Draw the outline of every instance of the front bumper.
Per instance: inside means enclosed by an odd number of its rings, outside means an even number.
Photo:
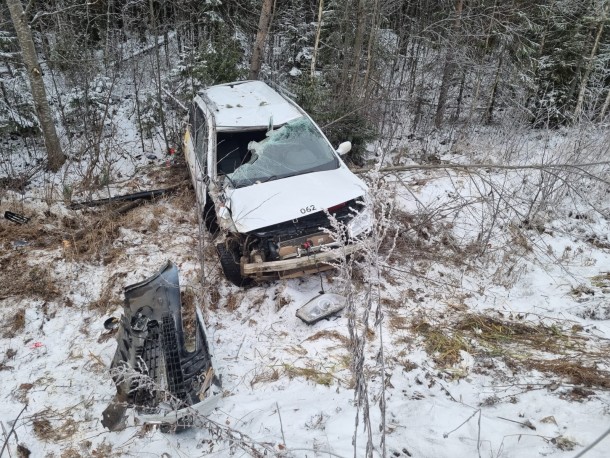
[[[362,245],[359,243],[354,243],[335,248],[327,251],[324,251],[289,259],[275,261],[242,263],[241,266],[242,275],[255,278],[260,277],[279,276],[285,278],[299,276],[314,271],[320,271],[327,270],[333,267],[332,263],[342,259],[360,250]]]

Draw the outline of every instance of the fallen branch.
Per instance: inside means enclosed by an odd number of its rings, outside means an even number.
[[[536,164],[514,165],[480,164],[457,164],[451,163],[429,164],[415,164],[400,166],[396,166],[382,167],[377,170],[382,173],[388,173],[418,170],[453,169],[458,170],[486,169],[493,170],[524,170],[529,169],[540,170],[563,169],[575,169],[584,172],[584,168],[589,167],[606,165],[610,165],[610,161],[602,161],[600,162],[569,164]],[[375,166],[360,168],[350,170],[354,173],[361,174],[375,170]],[[603,182],[607,181],[591,174],[590,177]]]
[[[177,184],[167,188],[148,191],[144,191],[102,199],[82,202],[76,202],[69,205],[68,208],[73,210],[88,207],[94,207],[101,206],[113,203],[134,201],[141,200],[149,200],[173,193],[183,185],[181,184]]]
[[[26,403],[18,415],[12,423],[12,425],[11,429],[7,435],[1,450],[0,451],[0,456],[1,458],[7,445],[11,435],[14,433],[15,427],[16,424],[22,414],[26,409],[27,408],[27,404]]]

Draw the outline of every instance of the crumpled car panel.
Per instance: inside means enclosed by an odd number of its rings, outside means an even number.
[[[197,309],[195,331],[195,348],[190,350],[186,348],[183,324],[178,269],[169,261],[158,273],[143,281],[125,288],[124,314],[121,318],[117,338],[118,346],[111,366],[117,386],[117,394],[112,404],[104,411],[102,424],[112,430],[123,429],[127,407],[134,407],[137,419],[148,424],[188,425],[196,414],[206,415],[214,409],[221,392],[221,383],[213,368],[213,359],[206,339],[205,328],[201,312]],[[143,376],[119,376],[123,369]]]

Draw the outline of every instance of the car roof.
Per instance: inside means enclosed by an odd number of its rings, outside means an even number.
[[[232,130],[238,128],[253,128],[257,127],[264,128],[268,127],[271,116],[273,120],[273,124],[277,126],[305,115],[295,104],[290,102],[262,81],[243,81],[209,87],[202,92],[203,98],[213,111],[217,130]]]

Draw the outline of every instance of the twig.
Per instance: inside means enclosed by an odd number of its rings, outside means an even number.
[[[2,427],[3,437],[8,438],[7,432],[3,422],[1,420],[0,422],[0,426]],[[12,457],[10,450],[10,446],[7,450],[9,455],[9,458],[13,458]],[[16,436],[16,440],[18,443],[18,439]]]
[[[460,169],[464,170],[479,169],[514,170],[523,170],[530,169],[539,170],[562,169],[575,169],[580,171],[584,167],[589,167],[605,165],[610,165],[610,161],[603,161],[599,162],[570,164],[535,164],[513,165],[479,164],[458,164],[452,163],[430,164],[415,164],[400,166],[396,166],[382,167],[377,170],[381,173],[399,172],[415,170],[452,169]],[[369,172],[375,169],[375,167],[363,167],[365,168],[352,169],[352,172],[359,174]],[[590,178],[606,183],[607,180],[591,174]]]
[[[459,429],[465,424],[471,420],[476,414],[480,412],[480,409],[478,409],[469,417],[457,427],[451,431],[447,433],[444,433],[443,436],[444,438],[448,438],[450,434],[451,434]]]
[[[246,336],[244,334],[244,336],[240,345],[237,351],[235,358],[236,359],[238,358],[242,347],[245,341]]]
[[[182,103],[170,92],[165,88],[162,87],[162,90],[165,94],[167,96],[174,101],[177,105],[179,107],[183,110],[187,112],[188,112],[189,109]]]
[[[477,447],[478,457],[481,458],[480,446],[481,442],[481,417],[482,413],[480,408],[479,410],[478,425],[477,443]]]
[[[18,415],[12,423],[13,423],[11,429],[6,437],[2,448],[0,451],[0,458],[1,458],[6,447],[8,443],[10,437],[13,433],[15,429],[15,426],[20,417],[27,407],[26,403]]]
[[[506,418],[498,416],[497,418],[502,419],[506,421],[513,422],[528,428],[532,430],[536,430],[535,426],[534,426],[529,422],[522,422]]]
[[[282,420],[279,405],[277,401],[276,402],[276,407],[280,423],[280,427],[284,446],[286,446],[286,442],[284,433]]]

